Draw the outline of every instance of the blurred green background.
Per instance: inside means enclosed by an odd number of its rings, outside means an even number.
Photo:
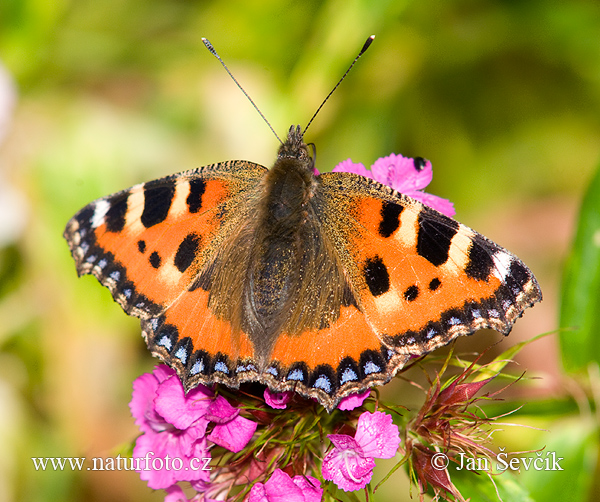
[[[112,456],[137,435],[128,407],[132,380],[155,363],[144,346],[137,319],[128,318],[92,277],[79,280],[62,233],[68,218],[91,200],[152,178],[228,159],[244,159],[271,166],[278,142],[200,40],[207,36],[281,137],[292,123],[304,126],[370,34],[377,40],[319,114],[305,138],[317,145],[317,167],[322,173],[349,157],[368,166],[391,152],[431,159],[435,178],[428,191],[454,201],[458,219],[518,254],[537,275],[546,300],[524,315],[502,347],[557,328],[562,267],[573,237],[579,204],[600,156],[600,5],[596,0],[567,2],[467,0],[431,1],[311,1],[59,0],[1,0],[0,5],[0,62],[15,85],[0,85],[0,411],[0,501],[77,501],[162,500],[164,493],[152,493],[134,472],[36,472],[30,457]],[[540,448],[558,438],[564,448],[597,442],[595,420],[568,405],[574,395],[587,403],[586,390],[562,373],[556,335],[532,344],[520,355],[520,369],[542,378],[525,383],[514,399],[530,401],[512,420],[548,430],[510,429],[498,443],[516,451]],[[581,494],[572,500],[593,500],[596,449],[571,452],[591,463],[576,467],[583,480],[570,473],[541,473],[536,479],[514,478],[537,501],[536,487],[553,486]],[[405,473],[397,471],[376,500],[410,500]],[[484,347],[501,337],[488,331],[460,342],[461,350]],[[386,396],[414,408],[420,401],[393,383]]]

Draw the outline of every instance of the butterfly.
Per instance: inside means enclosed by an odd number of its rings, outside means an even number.
[[[293,391],[316,400],[331,411],[342,398],[388,381],[414,356],[423,355],[461,336],[486,327],[507,334],[524,309],[541,300],[541,291],[533,274],[517,257],[480,234],[429,207],[374,180],[347,171],[317,174],[300,126],[291,127],[271,169],[246,161],[227,161],[149,181],[89,203],[68,222],[64,235],[71,249],[79,275],[93,274],[109,291],[127,314],[140,318],[143,336],[152,354],[173,367],[188,390],[200,384],[221,383],[236,389],[243,382],[261,382],[274,391]],[[415,170],[422,168],[422,162],[415,159]]]

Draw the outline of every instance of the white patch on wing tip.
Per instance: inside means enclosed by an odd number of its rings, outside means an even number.
[[[510,266],[512,262],[512,256],[505,251],[497,251],[493,256],[494,266],[493,274],[499,279],[504,282],[510,271]]]
[[[104,218],[106,214],[110,208],[110,203],[106,200],[102,199],[95,202],[94,213],[90,221],[92,228],[96,228],[104,222]]]

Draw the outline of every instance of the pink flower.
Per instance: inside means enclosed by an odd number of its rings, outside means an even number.
[[[201,385],[185,396],[180,382],[174,371],[164,365],[160,365],[150,374],[145,374],[136,379],[130,407],[136,423],[144,433],[137,439],[133,452],[133,456],[137,463],[136,468],[143,480],[147,481],[150,488],[156,489],[167,488],[180,481],[209,481],[209,471],[189,469],[185,468],[192,457],[205,458],[210,457],[204,436],[209,422],[204,416],[212,398],[212,391]],[[179,460],[182,462],[182,468],[177,469]]]
[[[335,446],[323,460],[322,471],[324,479],[332,481],[340,488],[346,491],[353,491],[364,488],[370,481],[375,463],[372,458],[392,458],[395,454],[400,443],[399,431],[397,426],[392,423],[392,417],[386,413],[380,412],[371,413],[365,412],[359,417],[355,438],[345,434],[333,434],[327,436]]]
[[[350,395],[342,399],[338,405],[338,409],[345,411],[350,411],[358,407],[362,406],[363,403],[370,394],[370,389],[363,391],[365,392]]]
[[[264,398],[266,403],[271,407],[275,409],[284,409],[287,407],[287,403],[290,401],[293,395],[293,391],[279,392],[273,392],[267,387],[264,392]]]
[[[371,171],[367,170],[363,164],[355,164],[349,158],[334,167],[333,172],[352,172],[373,179],[425,204],[450,217],[454,216],[455,212],[452,203],[445,199],[421,191],[431,182],[433,176],[431,163],[423,158],[407,158],[400,155],[392,154],[386,157],[378,159],[371,167]]]
[[[296,476],[292,478],[280,469],[276,469],[266,483],[256,483],[252,488],[247,502],[318,502],[322,500],[323,489],[320,488],[320,483],[316,478],[309,476]]]
[[[210,457],[210,441],[235,452],[242,450],[250,440],[258,424],[239,416],[239,410],[230,405],[222,396],[215,397],[213,391],[201,384],[186,394],[177,374],[165,365],[160,365],[150,374],[144,374],[134,381],[134,389],[130,406],[135,422],[143,433],[136,441],[133,454],[140,477],[153,489],[167,489],[169,499],[176,500],[181,495],[174,485],[181,481],[190,482],[194,486],[207,488],[210,481],[210,470],[201,468]],[[211,422],[215,423],[212,432],[206,437],[207,427]]]

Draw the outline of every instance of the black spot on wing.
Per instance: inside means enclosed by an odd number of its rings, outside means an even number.
[[[139,252],[143,254],[146,250],[146,244],[144,240],[139,240],[138,243],[137,242]]]
[[[128,204],[129,190],[116,195],[109,200],[110,207],[106,213],[105,220],[107,231],[112,232],[121,232],[125,225],[126,219],[126,215],[128,208]]]
[[[157,329],[154,335],[152,342],[155,345],[164,347],[169,353],[171,353],[177,342],[179,338],[178,330],[176,326],[169,324],[161,324]]]
[[[159,180],[146,183],[144,186],[144,209],[141,218],[142,224],[147,228],[160,223],[165,220],[170,209],[175,192],[174,181]]]
[[[91,222],[94,216],[95,209],[93,204],[87,206],[80,211],[78,213],[75,218],[79,223],[79,227],[87,227]]]
[[[189,183],[190,191],[186,201],[190,213],[195,213],[199,211],[202,205],[202,197],[205,191],[206,186],[206,182],[204,180],[197,178],[191,179]]]
[[[524,290],[524,287],[532,278],[531,274],[524,264],[517,260],[513,260],[511,263],[509,273],[506,277],[506,284],[515,297]]]
[[[431,280],[428,286],[428,287],[430,291],[434,291],[438,289],[441,284],[441,282],[439,278],[435,278]]]
[[[338,381],[336,377],[336,374],[332,367],[328,365],[318,365],[309,377],[309,386],[323,391],[330,396],[336,393],[338,386]]]
[[[174,264],[181,273],[184,273],[194,260],[200,244],[200,237],[195,234],[188,234],[180,244],[174,259]]]
[[[364,278],[371,293],[375,296],[379,296],[387,292],[390,286],[390,277],[387,268],[380,257],[376,255],[376,257],[368,259],[364,266],[363,270]]]
[[[160,267],[162,260],[159,254],[155,251],[153,252],[152,252],[149,258],[149,261],[152,267],[156,269]]]
[[[172,352],[173,357],[177,358],[186,368],[193,352],[193,345],[192,341],[190,337],[185,337],[179,340],[178,340],[171,352]]]
[[[417,299],[417,298],[419,294],[419,290],[418,286],[414,285],[410,285],[404,292],[404,296],[405,300],[411,302]]]
[[[494,267],[493,257],[491,256],[495,249],[491,249],[492,253],[486,248],[487,244],[479,239],[475,239],[472,244],[469,250],[469,261],[465,270],[466,274],[473,279],[482,280],[487,280]]]
[[[381,210],[381,220],[379,226],[379,234],[385,238],[389,237],[397,230],[400,225],[400,215],[404,207],[400,205],[389,202],[383,202]]]
[[[419,225],[417,244],[417,250],[418,254],[426,259],[436,266],[444,264],[448,259],[452,239],[458,231],[459,225],[456,221],[449,218],[441,219],[435,219],[427,215],[425,209],[418,215],[418,227]]]
[[[386,368],[386,361],[381,352],[369,349],[362,352],[360,356],[359,366],[361,375],[361,380],[372,374],[383,373]]]

